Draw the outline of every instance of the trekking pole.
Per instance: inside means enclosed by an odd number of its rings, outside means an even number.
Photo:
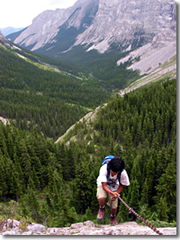
[[[148,222],[139,215],[130,207],[126,204],[120,196],[120,194],[118,197],[121,202],[128,208],[129,212],[133,213],[133,214],[141,220],[149,227],[155,232],[160,235],[164,235],[163,234]]]

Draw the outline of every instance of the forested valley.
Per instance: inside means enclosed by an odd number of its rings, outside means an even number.
[[[92,76],[86,76],[78,72],[76,76],[59,70],[58,67],[53,67],[46,63],[42,64],[42,57],[34,55],[24,50],[12,50],[2,46],[0,41],[0,116],[9,120],[11,124],[23,130],[29,130],[33,129],[47,137],[55,140],[57,137],[62,135],[70,126],[76,122],[88,112],[96,107],[107,99],[110,93],[105,90],[105,83],[96,79]],[[43,57],[43,60],[51,61],[50,60]]]
[[[87,124],[85,120],[76,124],[72,132],[72,141],[64,140],[55,145],[53,138],[49,139],[34,128],[27,130],[11,124],[4,126],[0,121],[0,214],[0,218],[26,219],[26,221],[41,223],[49,227],[61,227],[68,226],[74,222],[89,220],[96,221],[98,206],[96,195],[96,181],[103,156],[111,154],[124,158],[131,185],[125,189],[121,195],[126,202],[143,217],[159,226],[165,224],[171,224],[176,225],[176,80],[165,80],[163,82],[151,84],[127,94],[122,97],[118,95],[109,99],[106,106],[102,105],[94,119]],[[121,203],[118,212],[118,221],[123,222],[133,220],[126,209]],[[22,89],[17,86],[13,89],[9,89],[9,99],[11,94],[16,92],[16,88]],[[41,87],[37,86],[37,91],[41,93]],[[24,94],[22,99],[27,100]],[[29,99],[34,100],[29,94]]]

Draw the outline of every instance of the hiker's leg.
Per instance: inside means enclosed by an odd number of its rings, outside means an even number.
[[[110,206],[111,210],[111,223],[112,225],[116,225],[117,223],[116,217],[118,204],[118,198],[114,198],[116,199],[112,201],[112,199],[115,199],[111,197],[113,196],[109,194],[108,197],[109,198],[108,205]]]
[[[118,198],[114,198],[111,194],[108,194],[108,205],[111,209],[112,210],[111,212],[112,214],[112,211],[115,212],[117,212],[118,202]],[[113,198],[113,202],[112,200]]]
[[[114,201],[111,201],[111,214],[112,216],[116,216],[117,212],[118,202],[118,197],[117,199],[116,197]]]
[[[116,216],[117,212],[117,208],[111,208],[111,214],[112,216]]]
[[[107,196],[107,194],[105,190],[104,190],[102,186],[98,186],[97,189],[97,197],[99,204],[100,207],[104,207],[105,205],[105,200]]]
[[[98,199],[99,205],[99,207],[104,208],[105,206],[105,198],[100,198]]]
[[[102,187],[103,186],[98,186],[97,191],[97,197],[99,205],[99,208],[97,218],[98,221],[102,221],[105,213],[105,200],[107,196],[107,194]]]

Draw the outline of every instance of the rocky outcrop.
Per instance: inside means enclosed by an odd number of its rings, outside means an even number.
[[[7,122],[9,125],[9,122],[4,118],[0,116],[0,122],[1,122],[5,125],[7,125]]]
[[[174,1],[152,0],[143,1],[141,0],[128,0],[130,1],[122,0],[120,2],[117,0],[111,1],[113,0],[100,0],[99,5],[99,9],[92,25],[78,37],[76,44],[89,44],[93,45],[88,49],[96,49],[103,53],[114,43],[120,46],[121,49],[126,49],[131,50],[136,46],[143,45],[152,41],[156,35],[159,39],[158,35],[172,30],[174,34],[168,34],[170,40],[174,40],[174,35],[176,31],[176,5]]]
[[[36,223],[29,224],[24,228],[22,227],[20,222],[16,220],[7,219],[9,220],[0,222],[0,235],[93,235],[147,235],[158,235],[152,230],[146,226],[141,226],[134,222],[122,223],[115,226],[107,225],[97,225],[90,221],[72,224],[70,227],[60,228],[45,228],[43,225],[39,224],[34,224]],[[176,235],[176,228],[159,228],[158,230],[164,235]]]
[[[24,225],[22,222],[15,220],[7,219],[9,220],[1,221],[0,224],[0,235],[40,235],[45,234],[47,228],[40,224],[34,224],[36,223],[28,224],[28,226],[25,222]]]
[[[156,70],[164,63],[168,60],[169,62],[172,57],[176,56],[176,38],[174,35],[174,40],[169,42],[168,44],[164,41],[160,42],[163,44],[161,46],[157,46],[152,43],[149,43],[131,52],[124,58],[121,58],[118,62],[117,60],[117,65],[119,65],[129,61],[132,63],[128,68],[128,69],[139,70],[141,75],[145,74],[149,74],[155,71]],[[174,63],[174,69],[176,72],[176,63]],[[159,45],[159,40],[157,40],[157,44]]]

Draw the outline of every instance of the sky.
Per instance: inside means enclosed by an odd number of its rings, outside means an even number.
[[[32,21],[37,15],[46,10],[54,10],[57,8],[67,8],[73,5],[77,0],[0,0],[0,29],[3,28],[8,27],[23,28],[28,26],[31,25]],[[176,4],[177,2],[180,7],[180,0],[175,0]]]
[[[32,22],[33,18],[35,18],[37,15],[46,10],[54,10],[57,8],[67,8],[73,5],[77,0],[0,0],[0,28],[10,27],[21,28],[29,26]]]

